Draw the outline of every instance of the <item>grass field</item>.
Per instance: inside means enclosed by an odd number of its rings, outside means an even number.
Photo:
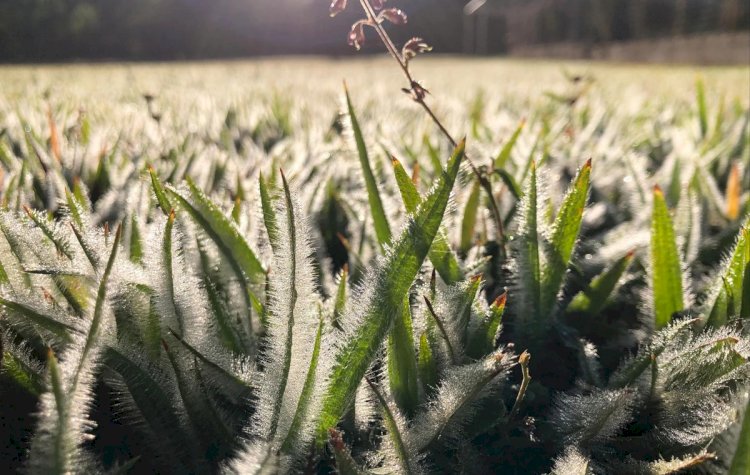
[[[727,473],[750,474],[750,419],[747,415],[750,368],[750,68],[691,68],[436,57],[416,60],[411,71],[431,93],[426,102],[458,143],[454,145],[409,95],[399,70],[385,58],[340,61],[310,58],[204,63],[0,66],[0,466],[37,473],[458,473]]]

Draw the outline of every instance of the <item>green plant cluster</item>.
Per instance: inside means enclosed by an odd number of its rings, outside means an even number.
[[[650,116],[605,107],[587,96],[578,77],[571,79],[572,97],[551,94],[499,141],[490,131],[503,112],[491,109],[479,95],[469,109],[470,136],[453,149],[416,120],[400,136],[379,136],[375,106],[357,108],[360,91],[341,92],[343,108],[333,121],[302,124],[292,105],[277,96],[266,100],[263,114],[230,108],[217,126],[202,132],[158,109],[159,98],[145,97],[141,128],[56,107],[53,93],[44,106],[11,109],[0,121],[0,167],[3,173],[0,221],[1,399],[3,466],[32,473],[539,473],[574,474],[631,473],[750,473],[750,419],[747,415],[750,381],[750,109],[713,105],[698,81],[696,100]],[[468,163],[470,159],[490,185],[500,221]],[[119,139],[107,143],[96,127],[117,129]]]

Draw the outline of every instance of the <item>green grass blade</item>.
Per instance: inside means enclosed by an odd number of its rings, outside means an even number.
[[[318,424],[317,435],[318,445],[327,441],[328,429],[335,426],[353,399],[355,392],[392,324],[393,316],[397,314],[409,289],[427,254],[434,238],[437,234],[463,157],[465,145],[463,140],[456,149],[436,185],[423,202],[387,257],[387,261],[372,276],[374,286],[369,300],[358,313],[363,315],[361,322],[337,353],[322,404],[322,409]]]
[[[696,82],[696,96],[697,108],[701,137],[705,138],[708,132],[708,115],[705,94],[705,88],[704,83],[700,78]]]
[[[549,245],[545,250],[546,260],[542,274],[540,293],[540,308],[541,318],[546,318],[554,309],[559,291],[564,279],[579,234],[590,185],[591,161],[589,160],[579,171],[577,176],[562,203],[554,223]]]
[[[108,282],[114,265],[122,235],[122,227],[121,225],[116,229],[115,237],[110,255],[101,278],[98,290],[92,318],[89,330],[80,359],[79,373],[87,357],[89,352],[93,349],[97,342],[106,303],[107,289]]]
[[[152,187],[156,197],[159,206],[165,216],[168,216],[171,210],[172,210],[172,206],[168,199],[166,195],[165,190],[157,174],[153,167],[149,166],[148,169],[150,176]]]
[[[474,180],[470,193],[464,208],[463,216],[461,226],[461,235],[459,248],[462,255],[466,254],[474,244],[474,234],[479,207],[480,189],[479,181]]]
[[[524,307],[521,314],[523,319],[529,318],[536,322],[539,318],[539,303],[541,279],[540,274],[538,223],[537,175],[536,164],[532,160],[530,168],[530,172],[523,199],[520,206],[520,220],[518,235],[516,240],[516,259],[520,284],[521,303]]]
[[[263,283],[265,272],[262,265],[234,223],[189,179],[187,181],[192,199],[195,205],[186,210],[192,217],[196,217],[191,210],[196,210],[203,218],[203,222],[198,222],[208,233],[220,247],[229,251],[229,255],[236,260],[242,270],[253,283]],[[180,196],[173,189],[166,189],[171,196]],[[181,205],[185,204],[184,200],[180,200]],[[207,226],[203,226],[204,222]]]
[[[599,313],[605,306],[609,298],[614,291],[620,279],[632,262],[634,254],[633,252],[629,252],[600,274],[593,279],[587,288],[576,294],[566,309],[570,312],[581,312],[594,315]]]
[[[50,332],[67,342],[71,341],[71,333],[82,333],[79,329],[61,321],[51,316],[40,312],[26,305],[0,297],[0,305],[1,305],[27,319],[36,325]]]
[[[359,123],[357,119],[349,93],[345,86],[345,92],[348,111],[351,121],[352,129],[359,157],[368,196],[368,200],[377,238],[381,248],[390,243],[391,239],[391,231],[379,192],[377,186],[376,180],[372,170],[366,146]]]
[[[130,221],[130,244],[129,249],[130,259],[132,262],[140,264],[144,255],[143,242],[141,235],[139,219],[134,214]]]
[[[239,282],[260,285],[265,283],[265,270],[234,222],[225,216],[216,205],[209,200],[192,182],[188,181],[191,196],[195,205],[175,190],[171,188],[165,188],[166,192],[182,207],[217,246],[236,275]],[[264,310],[260,300],[251,289],[249,285],[245,285],[245,292],[241,293],[246,300],[246,308],[253,308],[258,315],[262,315]],[[252,333],[252,320],[248,315],[249,327]]]
[[[523,192],[514,177],[508,172],[504,169],[496,169],[495,171],[501,178],[503,182],[516,200],[520,200],[523,196]]]
[[[497,298],[490,306],[485,316],[475,330],[471,337],[467,346],[467,354],[476,359],[483,357],[494,350],[497,337],[499,332],[507,301],[507,291]]]
[[[292,359],[293,330],[295,323],[295,316],[294,311],[296,306],[297,296],[296,280],[297,260],[296,249],[297,233],[293,206],[290,189],[283,173],[282,178],[287,218],[287,225],[286,234],[289,240],[289,258],[290,262],[289,275],[283,276],[291,286],[291,290],[288,296],[289,300],[288,304],[289,314],[281,317],[286,319],[287,333],[285,338],[282,371],[279,388],[277,392],[272,411],[271,426],[269,432],[271,439],[275,436],[282,406],[284,393],[287,385]]]
[[[387,364],[388,379],[394,399],[399,408],[407,415],[413,414],[418,404],[417,367],[416,355],[414,349],[411,310],[407,293],[400,313],[396,317],[388,339]]]
[[[741,431],[738,438],[738,445],[732,460],[728,475],[746,475],[750,474],[750,399],[745,409]]]
[[[745,252],[746,258],[743,282],[743,287],[742,291],[740,317],[743,318],[750,318],[750,237],[746,237],[746,247]],[[748,230],[750,230],[750,226],[748,226]],[[745,232],[750,234],[750,231]]]
[[[29,360],[22,355],[18,356],[13,352],[6,349],[2,355],[2,364],[0,367],[0,374],[6,375],[30,394],[37,397],[43,393],[45,389],[43,375],[40,370],[42,368],[35,368],[29,364]]]
[[[333,319],[333,323],[334,327],[341,329],[341,323],[340,321],[344,314],[346,304],[348,297],[348,285],[349,274],[348,265],[344,265],[340,276],[335,298],[334,302]]]
[[[741,228],[733,250],[722,272],[716,280],[710,293],[711,297],[706,308],[709,313],[707,325],[717,327],[723,325],[730,317],[738,317],[742,314],[744,288],[750,284],[744,282],[747,265],[749,259],[748,252],[750,248],[750,223]]]
[[[48,350],[47,365],[50,377],[51,392],[53,393],[59,423],[57,427],[57,432],[54,437],[53,459],[51,469],[53,473],[63,474],[70,470],[70,462],[68,454],[73,450],[69,446],[70,442],[67,436],[67,417],[68,407],[65,388],[62,380],[62,376],[57,359],[51,349]]]
[[[437,366],[432,350],[426,331],[420,336],[418,362],[418,366],[419,376],[425,393],[428,394],[436,388],[438,383]]]
[[[653,194],[653,213],[651,229],[651,282],[652,286],[656,328],[661,329],[670,323],[675,312],[679,312],[684,309],[681,266],[671,219],[669,213],[663,193],[659,187],[655,187]]]
[[[494,161],[494,167],[504,169],[511,155],[511,153],[519,137],[525,126],[525,122],[526,121],[522,120],[510,138],[505,144]]]
[[[268,189],[268,184],[261,173],[259,176],[259,188],[261,203],[264,224],[268,235],[270,244],[275,253],[278,243],[278,226],[276,216],[276,212],[274,208],[271,196]]]
[[[67,206],[72,220],[78,227],[83,227],[83,216],[84,212],[81,208],[80,204],[73,194],[66,187],[65,193]]]
[[[68,259],[72,260],[74,256],[70,249],[69,243],[49,221],[42,213],[36,210],[32,210],[25,206],[23,207],[26,214],[41,230],[46,237],[52,242],[59,253],[66,256]]]
[[[174,271],[173,264],[173,229],[176,215],[173,209],[169,214],[166,222],[161,249],[163,265],[163,277],[165,281],[163,298],[168,302],[169,306],[173,309],[175,321],[177,324],[180,334],[184,334],[184,325],[183,320],[175,299]]]
[[[224,345],[231,351],[236,354],[243,353],[243,345],[240,337],[232,324],[232,316],[226,305],[227,304],[218,291],[210,272],[210,264],[208,255],[199,245],[198,247],[200,256],[203,285],[208,296],[208,302],[216,323],[219,336]]]
[[[436,236],[428,254],[430,260],[445,283],[449,285],[464,279],[464,276],[461,270],[456,257],[450,246],[444,233],[441,229]],[[406,209],[409,214],[414,214],[422,200],[417,188],[408,176],[399,161],[394,158],[392,162],[397,183]]]

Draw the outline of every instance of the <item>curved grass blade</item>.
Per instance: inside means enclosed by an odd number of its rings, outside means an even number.
[[[202,274],[201,278],[208,297],[210,308],[216,322],[219,335],[221,340],[228,349],[236,354],[244,353],[242,339],[232,324],[232,317],[228,309],[225,301],[219,293],[210,272],[210,268],[209,257],[199,243],[198,247],[200,258]]]
[[[46,237],[52,242],[59,253],[66,256],[68,259],[72,260],[74,256],[73,255],[69,248],[69,244],[57,230],[50,223],[39,211],[30,209],[26,206],[23,207],[26,214],[41,230]]]
[[[351,100],[348,89],[344,86],[346,99],[349,116],[362,170],[368,196],[368,200],[376,234],[381,249],[391,241],[391,231],[379,192],[377,187],[377,183],[371,167],[366,145]]]
[[[10,310],[15,312],[42,328],[56,335],[64,341],[71,342],[71,334],[77,333],[81,333],[80,329],[63,322],[49,315],[43,313],[26,305],[0,297],[0,304]]]
[[[460,436],[462,427],[468,423],[473,414],[471,408],[483,398],[494,382],[512,366],[510,360],[503,352],[496,352],[481,361],[467,365],[453,368],[446,375],[435,397],[425,411],[419,414],[415,419],[417,422],[410,433],[411,443],[421,451],[445,439],[454,439]]]
[[[192,445],[188,432],[184,430],[174,404],[165,389],[164,382],[154,378],[152,371],[138,363],[117,348],[107,347],[103,353],[103,361],[106,366],[117,374],[122,380],[123,390],[127,392],[128,398],[131,402],[131,407],[125,408],[130,412],[137,412],[144,423],[140,427],[150,434],[150,438],[160,449],[160,456],[165,457],[173,465],[175,470],[184,471],[190,471],[183,463],[189,464]]]
[[[663,328],[670,323],[674,314],[684,309],[681,266],[670,216],[662,190],[657,185],[653,192],[653,213],[651,229],[651,282],[653,294],[655,318],[655,325],[657,329]]]
[[[200,370],[197,365],[196,359],[184,359],[163,340],[161,341],[174,373],[178,390],[187,414],[205,454],[210,457],[209,454],[226,451],[232,445],[234,437],[230,430],[217,415],[210,400],[200,390],[201,383],[200,378]],[[186,364],[193,361],[193,365]]]
[[[237,263],[236,264],[252,283],[261,285],[264,281],[265,270],[247,242],[242,236],[235,223],[230,220],[189,178],[187,182],[193,205],[173,188],[165,188],[167,194],[178,202],[219,247],[226,256]]]
[[[465,144],[463,140],[454,152],[437,184],[425,199],[387,257],[386,262],[371,276],[373,288],[369,298],[360,312],[363,316],[361,323],[338,350],[323,399],[321,415],[318,422],[317,437],[318,444],[323,444],[328,438],[328,429],[335,426],[353,399],[356,389],[375,356],[392,323],[393,317],[398,312],[408,291],[428,252],[434,238],[438,232],[464,153]]]
[[[442,229],[441,229],[436,236],[428,254],[430,260],[437,271],[445,283],[449,285],[464,279],[463,273]],[[422,200],[414,183],[409,177],[403,167],[397,159],[393,158],[392,162],[397,183],[406,209],[409,214],[413,214],[417,209]]]
[[[617,261],[610,267],[593,279],[587,288],[576,294],[568,306],[567,311],[572,312],[581,312],[595,315],[602,311],[624,273],[630,265],[635,254],[631,251]]]
[[[375,395],[383,412],[383,420],[386,431],[391,442],[397,459],[398,459],[399,473],[408,474],[413,474],[418,472],[417,467],[412,466],[416,464],[415,457],[409,454],[408,448],[402,435],[402,427],[403,423],[400,424],[396,415],[386,399],[381,393],[376,384],[366,377],[367,383]]]
[[[525,126],[525,120],[522,120],[510,138],[505,144],[494,161],[494,167],[497,168],[503,169],[507,163],[510,157],[512,151],[519,137]]]

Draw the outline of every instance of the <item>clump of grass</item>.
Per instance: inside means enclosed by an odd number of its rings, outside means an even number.
[[[574,100],[537,99],[501,109],[488,98],[440,109],[453,123],[468,112],[473,130],[467,141],[454,139],[428,102],[427,90],[411,77],[410,61],[430,47],[416,38],[397,50],[384,22],[405,23],[406,14],[379,1],[361,0],[365,17],[349,34],[360,45],[365,28],[373,28],[410,83],[405,90],[427,115],[427,126],[406,112],[381,121],[382,97],[368,90],[341,91],[343,107],[330,129],[320,118],[332,116],[324,100],[311,118],[270,92],[253,99],[265,105],[256,109],[227,104],[201,110],[216,122],[200,132],[181,118],[185,98],[159,97],[159,121],[154,120],[153,95],[130,129],[105,114],[70,114],[75,101],[37,110],[28,102],[2,118],[0,165],[4,173],[0,231],[0,286],[3,415],[14,409],[9,394],[37,410],[7,432],[34,435],[16,450],[16,469],[37,473],[157,471],[161,473],[307,473],[312,472],[469,473],[745,473],[748,462],[747,395],[750,382],[750,206],[747,107],[719,108],[712,121],[709,89],[700,83],[695,104],[670,96],[659,105],[671,114],[629,113],[620,96],[601,103],[593,78]],[[498,127],[508,133],[501,139],[488,132]],[[118,141],[106,135],[109,128],[119,131]]]

